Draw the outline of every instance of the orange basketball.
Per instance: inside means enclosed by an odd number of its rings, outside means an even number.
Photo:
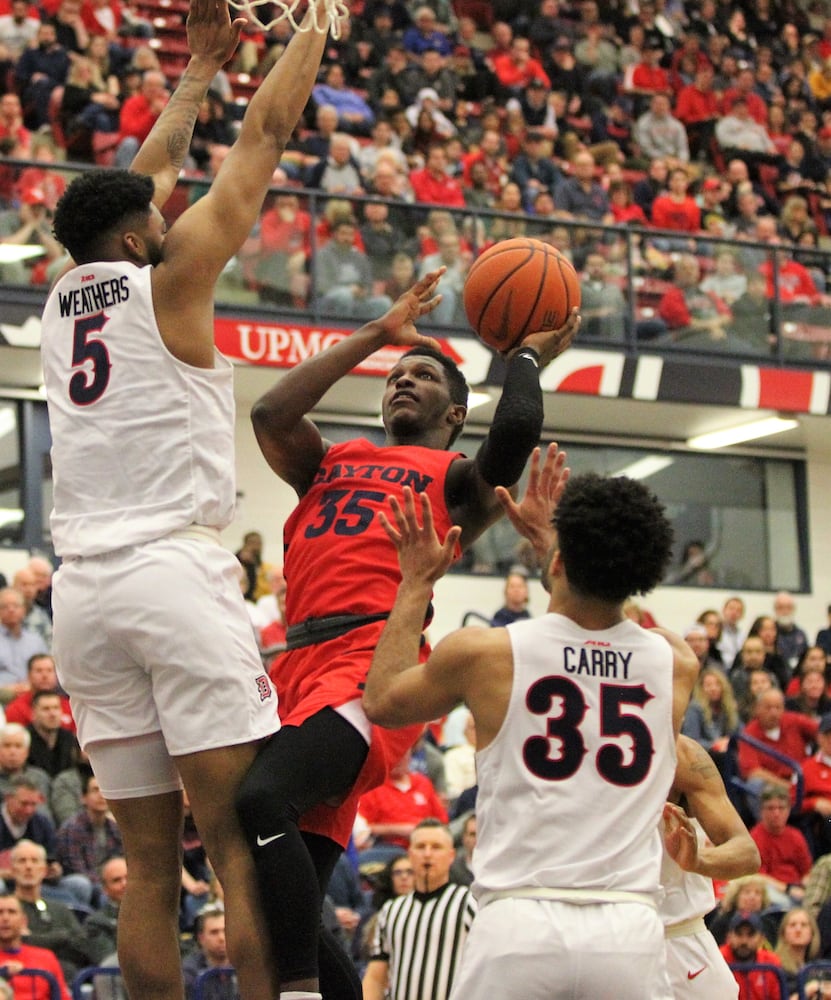
[[[463,301],[468,321],[481,340],[496,351],[505,352],[519,344],[527,335],[543,330],[554,330],[563,325],[574,307],[580,305],[581,295],[579,279],[570,261],[554,247],[532,238],[515,238],[498,243],[480,256],[471,267],[464,286]]]

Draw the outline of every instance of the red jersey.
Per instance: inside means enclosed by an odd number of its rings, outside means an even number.
[[[437,532],[442,538],[452,525],[445,497],[447,471],[460,453],[415,446],[376,446],[362,438],[329,447],[312,485],[288,519],[284,529],[287,622],[292,626],[305,620],[343,614],[372,615],[391,611],[401,577],[396,552],[375,515],[379,509],[386,512],[391,494],[403,502],[403,486],[430,497]],[[278,694],[283,725],[298,725],[326,706],[336,708],[360,698],[374,651],[384,625],[384,620],[369,623],[328,641],[291,650],[275,659],[270,673]],[[424,727],[420,725],[389,731],[373,725],[368,757],[355,785],[343,802],[336,806],[322,804],[304,813],[300,828],[329,837],[345,846],[351,833],[360,796],[384,781],[390,769],[420,737]],[[420,651],[423,660],[430,651],[425,643]]]
[[[748,973],[733,973],[739,985],[739,1000],[770,1000],[781,995],[780,980],[776,974],[768,970],[755,970]],[[766,964],[781,967],[781,961],[775,953],[762,949],[758,949],[753,960],[755,964]],[[728,964],[736,964],[737,960],[728,944],[720,946],[720,952]]]
[[[460,453],[415,446],[376,446],[363,438],[331,446],[323,458],[312,485],[287,520],[284,529],[284,572],[287,583],[286,620],[290,626],[311,619],[347,613],[365,615],[391,611],[401,577],[396,553],[376,516],[379,510],[389,513],[388,497],[395,496],[403,505],[403,487],[409,486],[417,493],[425,492],[431,501],[437,534],[443,538],[452,525],[445,498],[446,473]]]
[[[60,1000],[71,1000],[61,967],[54,953],[50,950],[25,944],[16,949],[0,949],[0,967],[10,962],[20,962],[25,969],[38,970],[50,973],[58,981]],[[10,982],[16,999],[37,1000],[51,1000],[52,994],[50,985],[44,977],[12,976]]]

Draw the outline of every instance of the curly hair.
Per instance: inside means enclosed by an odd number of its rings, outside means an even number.
[[[58,202],[54,216],[53,231],[56,238],[66,249],[77,263],[87,263],[98,259],[106,242],[120,227],[136,218],[147,217],[154,191],[153,179],[124,170],[102,169],[84,173],[72,182]]]
[[[634,594],[644,594],[652,590],[661,580],[670,560],[673,532],[663,505],[641,482],[625,477],[608,478],[591,473],[570,478],[552,521],[558,533],[559,549],[570,587],[584,596],[617,603]]]
[[[451,399],[454,404],[467,406],[468,402],[469,388],[464,376],[456,364],[451,358],[437,350],[428,346],[417,346],[404,353],[401,359],[416,356],[424,356],[429,357],[439,362],[446,373],[449,385]]]

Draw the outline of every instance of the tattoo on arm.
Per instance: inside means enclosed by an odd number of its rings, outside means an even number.
[[[166,146],[172,167],[180,169],[187,155],[204,88],[201,82],[184,80],[171,97],[169,111],[169,130],[166,140]]]
[[[715,765],[707,752],[700,745],[696,747],[695,758],[690,764],[691,770],[706,780],[713,777],[717,772]]]

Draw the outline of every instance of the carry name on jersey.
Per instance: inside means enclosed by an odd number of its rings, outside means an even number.
[[[476,849],[474,893],[530,888],[658,893],[661,852],[658,824],[675,772],[675,749],[672,726],[673,655],[667,640],[626,620],[605,631],[585,631],[563,615],[550,613],[541,618],[517,622],[507,627],[513,651],[514,675],[509,706],[502,727],[492,743],[477,754],[479,836]]]
[[[61,278],[49,296],[43,313],[41,349],[52,439],[54,502],[51,524],[56,552],[63,557],[95,555],[158,538],[194,523],[222,529],[232,520],[235,499],[233,371],[229,362],[217,354],[214,369],[193,368],[174,357],[164,345],[154,316],[150,268],[126,262],[98,262],[74,268]]]

